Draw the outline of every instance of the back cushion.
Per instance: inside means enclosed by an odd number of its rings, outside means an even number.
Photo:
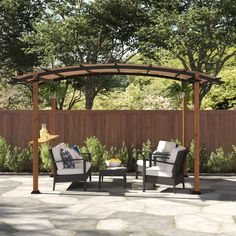
[[[157,151],[162,152],[167,152],[171,153],[172,150],[175,149],[176,145],[176,143],[167,141],[159,141],[157,149]]]
[[[60,149],[66,148],[66,144],[65,143],[61,143],[56,146],[52,148],[52,151],[54,159],[56,162],[57,169],[63,169],[64,167],[64,163],[63,165],[62,159],[60,153]],[[61,161],[59,162],[56,161]]]
[[[183,147],[181,146],[177,146],[179,147],[173,149],[170,154],[170,159],[169,157],[168,162],[173,163],[174,164],[176,160],[177,156],[179,152],[180,151],[187,150]]]

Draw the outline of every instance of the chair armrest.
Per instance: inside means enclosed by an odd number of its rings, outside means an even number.
[[[162,152],[154,151],[152,155],[155,156],[170,156],[170,153],[168,152]]]
[[[169,164],[167,165],[176,165],[174,163],[168,162],[157,161],[157,162]]]
[[[73,158],[73,161],[84,160],[83,158]]]
[[[54,161],[51,162],[56,163],[63,162],[63,160],[57,161],[52,160]]]

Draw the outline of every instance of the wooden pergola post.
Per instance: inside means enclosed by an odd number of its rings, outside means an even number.
[[[33,191],[30,193],[35,194],[39,194],[40,192],[38,189],[38,160],[39,146],[38,142],[39,132],[39,118],[38,99],[38,84],[37,75],[34,76],[33,87]]]
[[[188,143],[186,142],[188,142],[187,138],[188,140],[188,122],[187,105],[187,97],[185,92],[184,95],[182,99],[182,145],[187,148],[188,148]],[[188,175],[187,168],[188,162],[187,158],[186,158],[184,170],[184,176],[187,177]]]
[[[199,72],[195,72],[194,89],[194,189],[193,193],[196,194],[200,194],[199,185],[199,163],[200,145],[200,103],[199,99],[200,91],[200,87]]]

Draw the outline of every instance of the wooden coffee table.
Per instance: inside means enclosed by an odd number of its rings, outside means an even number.
[[[106,176],[123,176],[124,182],[124,187],[126,190],[126,167],[108,167],[107,169],[101,170],[99,172],[99,191],[101,188],[101,182],[103,182],[103,177]]]

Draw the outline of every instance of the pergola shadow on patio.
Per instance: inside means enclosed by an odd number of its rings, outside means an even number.
[[[194,174],[194,188],[193,193],[198,194],[200,193],[199,186],[199,161],[200,139],[200,117],[199,119],[200,108],[199,98],[200,92],[200,86],[208,83],[221,84],[220,78],[219,78],[196,71],[188,71],[181,69],[150,65],[126,64],[82,64],[77,66],[65,67],[53,69],[44,69],[32,73],[26,74],[20,76],[12,77],[11,80],[14,83],[33,83],[33,189],[32,193],[40,193],[38,186],[38,159],[39,145],[38,141],[39,133],[39,120],[38,97],[38,87],[40,83],[51,81],[57,82],[62,80],[79,79],[82,77],[96,76],[111,75],[137,75],[168,79],[180,81],[183,83],[188,83],[193,84],[194,96]],[[184,146],[186,146],[187,134],[187,99],[185,95],[183,96],[182,123],[182,141]],[[54,120],[52,123],[54,128],[51,130],[55,133],[55,99],[54,101],[52,119]]]

